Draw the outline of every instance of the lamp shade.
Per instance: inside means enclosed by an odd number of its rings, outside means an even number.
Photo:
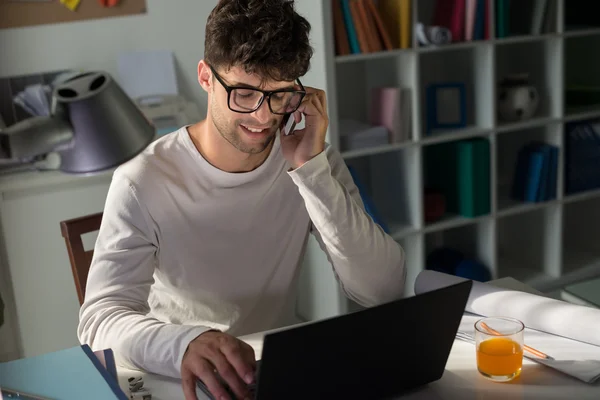
[[[73,138],[69,146],[58,151],[61,159],[60,171],[71,173],[93,173],[116,167],[137,155],[152,141],[156,133],[155,128],[134,103],[113,79],[106,72],[89,72],[75,76],[54,88],[53,100],[57,102],[56,106],[64,113],[64,118],[69,121],[73,132]]]

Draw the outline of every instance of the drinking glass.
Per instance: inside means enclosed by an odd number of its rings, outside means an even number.
[[[519,376],[522,369],[524,337],[524,324],[520,321],[516,319],[507,317],[489,317],[478,320],[475,324],[475,332],[477,367],[479,372],[485,377],[496,382],[507,382],[512,380]]]

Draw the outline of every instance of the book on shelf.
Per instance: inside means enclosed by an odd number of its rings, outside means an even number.
[[[485,138],[474,138],[431,146],[426,150],[425,161],[425,171],[427,186],[440,191],[444,196],[447,212],[470,218],[490,213],[490,155],[489,140]]]
[[[472,10],[467,10],[467,0],[436,0],[435,6],[433,12],[433,16],[432,25],[445,27],[450,30],[452,38],[452,42],[460,42],[465,40],[465,34],[466,16],[467,12]],[[469,21],[469,25],[473,23],[473,21]],[[473,11],[474,16],[477,11]],[[477,4],[477,0],[473,1]]]
[[[558,154],[558,147],[553,145],[534,141],[522,147],[519,151],[515,168],[511,197],[515,200],[526,202],[539,202],[548,201],[556,198],[557,182]]]
[[[564,141],[565,145],[565,190],[567,194],[571,194],[583,191],[600,188],[600,143],[600,119],[594,120],[573,122],[566,124]]]
[[[395,47],[393,39],[390,33],[390,21],[386,19],[378,6],[383,7],[384,1],[366,0],[331,0],[334,31],[334,38],[336,55],[342,55],[378,52],[384,50],[390,50]],[[393,0],[401,3],[406,2],[410,3],[410,0]]]
[[[381,216],[374,203],[367,191],[367,189],[364,184],[360,178],[356,169],[350,165],[346,165],[350,173],[355,185],[358,190],[364,205],[366,213],[373,219],[373,221],[381,227],[383,231],[389,234],[390,232],[388,226]]]
[[[457,142],[458,176],[458,193],[459,197],[458,206],[458,211],[460,215],[467,217],[474,217],[490,213],[490,152],[488,140],[483,138],[474,138],[476,139],[464,140]]]
[[[538,35],[551,32],[555,29],[555,23],[557,15],[557,4],[556,0],[496,0],[496,34],[497,38],[504,38],[509,36],[530,35]]]
[[[391,36],[395,48],[406,49],[411,47],[412,33],[411,0],[379,0],[379,12],[383,19]]]

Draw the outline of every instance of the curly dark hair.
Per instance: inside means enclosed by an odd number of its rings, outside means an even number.
[[[209,16],[206,25],[204,58],[207,63],[215,68],[223,67],[227,69],[237,66],[249,74],[257,74],[265,80],[292,81],[302,76],[308,71],[313,51],[309,41],[310,23],[294,10],[294,0],[220,0]]]

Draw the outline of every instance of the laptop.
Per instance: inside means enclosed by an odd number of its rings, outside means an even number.
[[[351,313],[265,335],[261,359],[258,364],[256,384],[252,388],[254,400],[333,399],[390,399],[438,380],[442,377],[472,286],[472,281],[468,280],[457,284]],[[198,386],[209,398],[214,399],[202,382],[198,380]]]

